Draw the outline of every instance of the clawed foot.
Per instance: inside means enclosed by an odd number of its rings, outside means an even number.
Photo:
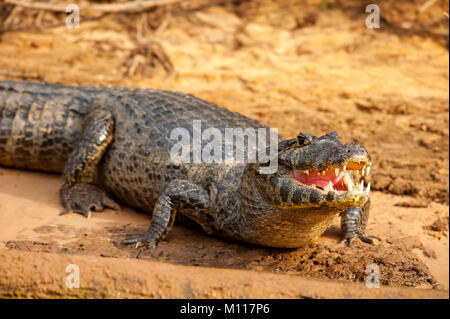
[[[140,254],[144,251],[148,249],[155,249],[158,242],[151,238],[144,234],[145,235],[140,235],[131,237],[117,242],[112,242],[117,246],[126,246],[128,245],[135,244],[135,248],[138,249],[138,253],[136,257],[137,258],[139,258]]]
[[[379,237],[370,235],[367,235],[362,232],[348,232],[345,236],[341,241],[340,243],[343,243],[347,245],[345,246],[350,246],[353,240],[353,239],[357,238],[361,240],[361,241],[369,244],[373,244],[374,243],[373,239],[381,240]]]
[[[120,210],[120,206],[103,191],[95,186],[88,184],[77,184],[70,187],[61,188],[61,199],[65,209],[58,215],[64,215],[70,213],[76,213],[81,214],[88,218],[91,217],[92,211],[97,211],[95,212],[103,211],[105,207],[107,207],[116,210]]]

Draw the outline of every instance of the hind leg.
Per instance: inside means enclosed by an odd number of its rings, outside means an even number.
[[[114,125],[114,121],[110,112],[101,108],[96,108],[88,114],[78,143],[65,165],[63,176],[63,182],[60,191],[60,197],[65,210],[59,214],[64,214],[72,212],[79,213],[89,217],[92,210],[101,211],[106,207],[114,209],[120,209],[119,205],[112,200],[106,193],[94,184],[97,172],[97,167],[107,147],[112,139]]]

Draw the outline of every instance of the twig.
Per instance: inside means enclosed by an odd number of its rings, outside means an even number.
[[[412,35],[413,34],[423,35],[427,35],[434,38],[447,37],[449,33],[438,33],[430,31],[428,30],[432,27],[442,22],[447,17],[443,16],[439,17],[430,22],[430,23],[423,25],[419,28],[406,28],[393,22],[388,18],[386,16],[382,16],[381,18],[386,24],[392,28],[399,30],[400,30],[406,34]]]
[[[422,12],[424,12],[434,4],[437,0],[427,0],[424,4],[419,7],[419,11]]]
[[[23,31],[34,30],[41,30],[58,27],[67,25],[66,24],[65,20],[64,22],[59,22],[50,24],[38,25],[24,25],[15,27],[7,28],[4,29],[0,28],[0,36],[2,33],[11,32]],[[79,23],[81,24],[82,23],[101,19],[106,16],[110,15],[111,14],[106,12],[102,14],[97,16],[80,19]]]
[[[148,0],[146,1],[132,1],[123,3],[109,4],[84,5],[80,5],[80,10],[91,12],[115,13],[122,12],[133,13],[145,11],[149,9],[154,7],[172,4],[181,2],[184,0]],[[19,6],[27,8],[51,11],[58,12],[66,12],[67,5],[59,4],[55,4],[40,2],[30,2],[18,0],[5,0],[5,3],[13,4]]]
[[[0,74],[0,76],[17,78],[26,79],[39,79],[41,78],[40,75],[34,73],[32,74],[28,74],[23,72],[5,71],[1,71]]]
[[[441,16],[437,18],[436,18],[429,23],[425,24],[423,28],[427,29],[428,28],[435,26],[446,20],[448,20],[448,17],[444,15],[442,16]]]

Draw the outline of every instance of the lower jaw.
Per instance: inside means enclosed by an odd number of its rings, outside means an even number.
[[[267,220],[252,223],[252,229],[241,234],[242,240],[246,242],[268,247],[281,248],[298,248],[309,244],[315,241],[332,225],[335,218],[341,211],[327,207],[318,207],[318,208],[283,210],[276,210],[264,215],[271,215]]]

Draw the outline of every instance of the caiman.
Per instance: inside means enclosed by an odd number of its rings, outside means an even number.
[[[318,138],[302,131],[295,138],[282,140],[277,134],[277,149],[273,158],[277,163],[277,169],[271,173],[261,173],[262,162],[247,160],[222,163],[210,162],[173,162],[169,152],[176,142],[170,138],[175,128],[185,128],[191,135],[196,133],[193,127],[193,120],[201,121],[202,129],[247,128],[268,128],[257,121],[187,94],[162,90],[83,86],[74,87],[65,85],[28,82],[0,81],[0,165],[25,169],[62,173],[60,197],[64,209],[61,214],[73,212],[89,216],[92,211],[101,211],[105,208],[120,209],[115,200],[152,214],[150,226],[144,234],[127,238],[117,243],[121,245],[134,244],[141,250],[154,247],[170,232],[175,220],[198,226],[208,234],[258,245],[283,248],[296,248],[316,240],[332,223],[336,215],[340,215],[344,243],[350,244],[355,237],[370,244],[374,240],[364,232],[369,213],[369,199],[370,183],[364,186],[364,177],[368,176],[372,162],[367,150],[356,142],[342,144],[335,130]],[[202,140],[200,145],[205,146],[209,141]]]

